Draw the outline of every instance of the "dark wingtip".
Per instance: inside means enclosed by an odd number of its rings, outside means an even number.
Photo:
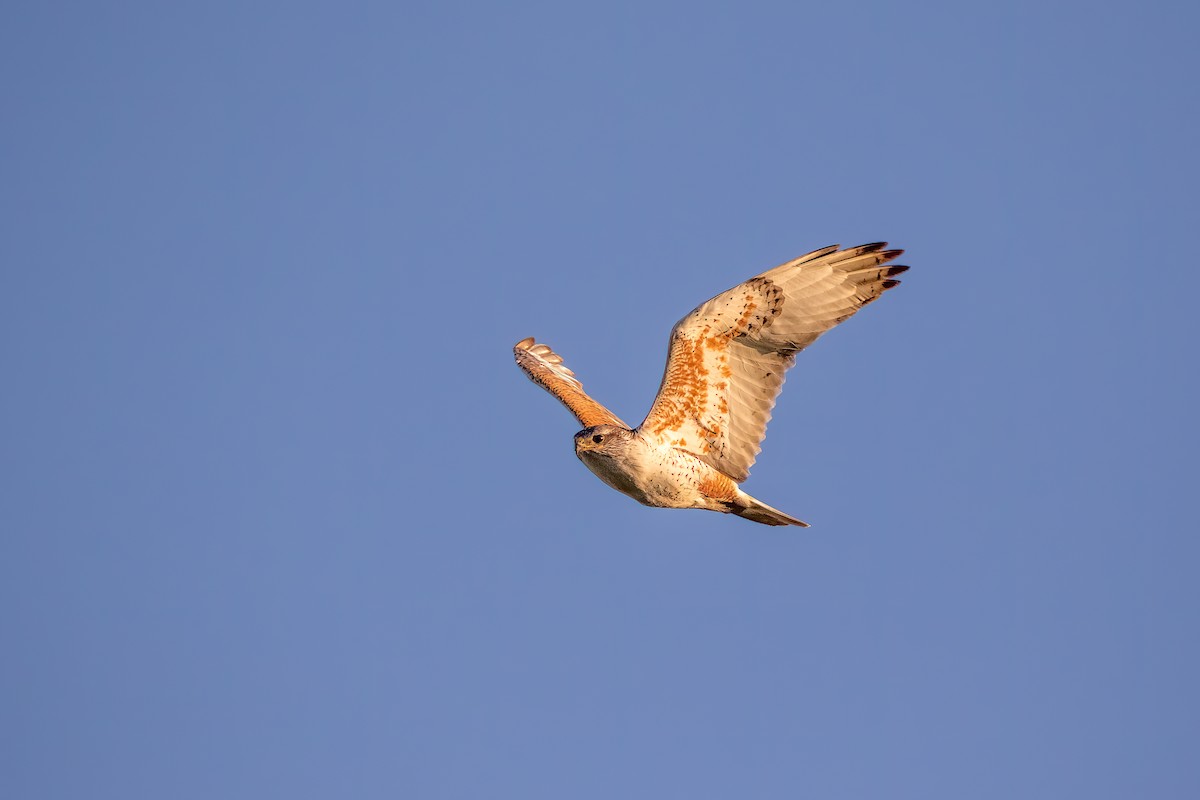
[[[883,290],[887,290],[893,288],[901,284],[900,280],[889,279],[882,281]]]
[[[901,274],[908,271],[909,267],[905,265],[890,265],[885,271],[885,276],[890,277]]]

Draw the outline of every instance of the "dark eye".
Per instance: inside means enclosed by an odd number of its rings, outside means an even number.
[[[597,444],[601,443],[603,439],[603,435],[597,434],[592,437],[593,442]]]

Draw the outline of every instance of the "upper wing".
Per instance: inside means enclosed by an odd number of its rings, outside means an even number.
[[[594,400],[583,391],[582,384],[574,377],[574,373],[562,364],[562,358],[546,345],[536,343],[532,336],[517,343],[514,347],[514,355],[517,363],[530,379],[557,397],[586,428],[607,423],[625,428],[629,427],[605,407]]]
[[[908,267],[887,264],[904,251],[886,249],[886,243],[875,243],[842,250],[835,246],[818,250],[774,268],[702,304],[673,327],[663,382],[640,431],[659,443],[687,450],[738,482],[745,480],[757,455],[786,371],[794,363],[795,353],[900,282],[892,278]]]

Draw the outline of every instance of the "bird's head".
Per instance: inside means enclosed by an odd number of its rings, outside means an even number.
[[[584,429],[575,434],[574,440],[576,455],[582,458],[585,454],[613,456],[624,452],[633,435],[632,431],[613,425],[603,424]]]

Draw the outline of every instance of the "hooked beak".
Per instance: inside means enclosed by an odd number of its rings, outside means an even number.
[[[577,454],[595,450],[599,448],[601,445],[595,443],[590,436],[582,436],[575,439],[575,449]]]

